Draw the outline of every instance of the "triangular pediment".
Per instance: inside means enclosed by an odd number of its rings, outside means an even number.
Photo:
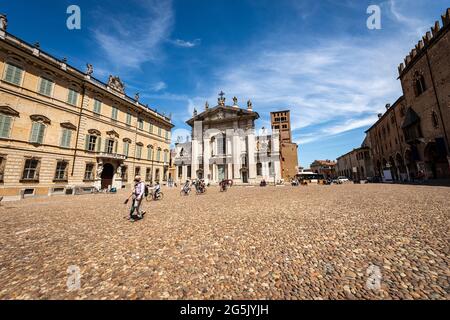
[[[205,121],[207,122],[212,121],[216,122],[232,120],[237,119],[244,117],[248,117],[258,119],[260,115],[256,112],[248,110],[230,106],[217,106],[206,110],[187,121],[188,124],[191,125],[196,121]]]

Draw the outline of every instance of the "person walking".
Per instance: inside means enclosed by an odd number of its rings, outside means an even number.
[[[131,221],[135,221],[137,217],[138,220],[142,219],[146,212],[145,211],[141,211],[141,207],[145,192],[146,187],[140,176],[136,176],[134,182],[134,187],[132,192],[130,196],[126,201],[127,204],[130,198],[132,199],[132,203],[130,211],[130,215],[129,220]]]

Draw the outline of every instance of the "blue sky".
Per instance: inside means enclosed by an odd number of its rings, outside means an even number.
[[[290,109],[292,113],[293,137],[299,145],[300,165],[307,167],[314,159],[333,159],[360,145],[364,138],[364,131],[374,122],[386,103],[392,103],[402,94],[396,67],[422,36],[449,6],[447,0],[322,0],[139,0],[117,1],[16,0],[0,2],[0,11],[8,15],[10,32],[31,43],[39,41],[42,49],[60,58],[67,57],[70,64],[84,70],[87,62],[94,65],[94,76],[105,82],[110,74],[119,75],[125,83],[128,95],[141,92],[141,100],[161,112],[172,113],[175,127],[174,136],[186,136],[188,128],[185,124],[195,108],[202,111],[205,101],[215,105],[217,93],[223,90],[229,100],[236,95],[242,108],[248,99],[252,99],[254,108],[261,116],[257,127],[269,126],[269,111]],[[382,30],[368,30],[366,9],[373,3],[382,8]],[[67,7],[73,4],[80,6],[82,15],[82,30],[66,29]]]

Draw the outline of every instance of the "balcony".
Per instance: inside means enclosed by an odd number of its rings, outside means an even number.
[[[113,153],[102,152],[98,152],[100,153],[97,153],[97,157],[100,158],[106,159],[119,160],[126,160],[127,158],[127,156],[125,155]]]

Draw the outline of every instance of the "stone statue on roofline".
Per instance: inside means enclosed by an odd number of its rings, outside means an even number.
[[[252,110],[253,106],[251,100],[248,100],[247,104],[248,110]]]
[[[237,106],[238,101],[237,97],[233,97],[233,105],[236,106]]]
[[[2,14],[0,14],[0,30],[5,31],[7,30],[8,22],[6,15]]]
[[[86,66],[86,68],[87,66],[86,75],[91,76],[93,74],[94,70],[93,65],[88,63]]]

